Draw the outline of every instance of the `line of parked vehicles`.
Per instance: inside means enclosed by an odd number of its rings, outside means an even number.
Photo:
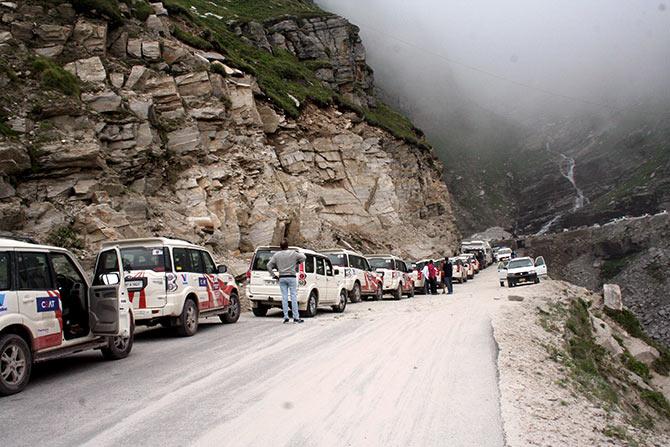
[[[225,265],[217,265],[209,251],[188,241],[172,238],[148,238],[104,242],[98,254],[92,279],[88,277],[74,255],[65,249],[13,238],[0,238],[0,395],[10,395],[22,391],[29,381],[33,364],[88,350],[100,350],[105,359],[115,360],[127,357],[132,350],[135,325],[164,326],[183,336],[191,336],[197,333],[200,317],[218,317],[225,324],[238,322],[241,311],[238,284]],[[413,297],[416,290],[423,291],[425,281],[420,269],[431,260],[439,266],[445,259],[426,259],[412,264],[396,256],[385,254],[362,255],[350,250],[333,250],[321,252],[294,247],[306,255],[306,261],[298,266],[298,301],[302,316],[314,317],[319,307],[329,307],[336,312],[344,312],[348,302],[358,302],[364,299],[380,300],[387,294],[398,300],[404,296]],[[279,248],[267,246],[256,249],[246,275],[246,290],[254,316],[263,317],[272,308],[281,307],[281,294],[277,282],[267,270],[268,261]],[[473,278],[479,270],[492,262],[490,251],[484,257],[465,246],[464,253],[451,258],[454,280],[463,283]]]

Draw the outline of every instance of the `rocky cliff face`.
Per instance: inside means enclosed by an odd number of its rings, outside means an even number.
[[[121,8],[121,22],[78,14],[67,2],[48,9],[41,1],[0,5],[0,79],[2,106],[0,117],[0,230],[27,234],[42,240],[82,249],[82,254],[91,255],[103,239],[159,235],[183,237],[206,245],[243,271],[245,254],[260,244],[276,243],[284,236],[313,247],[349,246],[363,250],[390,250],[413,258],[454,248],[457,239],[447,187],[441,180],[441,165],[430,152],[397,139],[386,132],[363,122],[358,115],[329,106],[302,104],[300,118],[288,118],[263,94],[254,77],[228,65],[223,53],[195,49],[172,36],[173,19],[159,3],[145,21],[131,19],[127,8]],[[257,29],[254,24],[236,25],[270,51],[285,50],[302,56],[332,61],[319,75],[325,83],[367,101],[372,82],[358,34],[343,19],[332,17],[318,21],[283,20]]]
[[[574,231],[536,237],[526,239],[526,245],[533,256],[545,256],[551,277],[563,279],[594,290],[602,289],[602,283],[614,283],[621,286],[624,304],[637,316],[649,335],[670,346],[670,282],[667,278],[667,267],[670,263],[670,216],[666,213],[654,216],[623,220],[603,226],[590,227]]]

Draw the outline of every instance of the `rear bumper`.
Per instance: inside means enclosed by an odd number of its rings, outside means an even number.
[[[132,309],[134,319],[136,323],[140,325],[157,318],[172,317],[176,317],[180,315],[182,310],[182,306],[179,306],[175,303],[167,303],[164,307],[158,308]]]
[[[282,296],[277,286],[277,291],[258,291],[247,289],[246,294],[251,303],[254,308],[262,306],[269,307],[273,307],[282,308]],[[296,295],[300,310],[306,310],[308,298],[308,290],[299,287],[297,291],[297,297]],[[289,297],[289,303],[290,301],[290,295]]]

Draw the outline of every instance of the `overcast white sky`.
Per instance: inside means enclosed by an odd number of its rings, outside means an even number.
[[[486,108],[524,121],[547,108],[581,106],[578,102],[558,98],[496,78],[497,76],[545,90],[620,107],[647,97],[670,94],[670,2],[653,0],[316,0],[322,7],[345,17],[360,27],[371,65],[385,90],[398,90],[401,97],[429,98],[437,93],[443,95],[458,94]],[[491,76],[444,60],[435,54],[495,74]]]

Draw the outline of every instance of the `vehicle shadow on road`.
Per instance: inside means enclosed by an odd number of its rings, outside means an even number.
[[[158,326],[154,327],[149,327],[138,330],[135,334],[135,343],[163,341],[167,339],[172,339],[189,338],[191,337],[182,337],[177,334],[176,333],[174,328],[165,328]],[[226,326],[218,320],[209,322],[207,321],[200,321],[198,328],[198,332],[193,336],[197,338],[199,334],[205,333],[221,327]]]

